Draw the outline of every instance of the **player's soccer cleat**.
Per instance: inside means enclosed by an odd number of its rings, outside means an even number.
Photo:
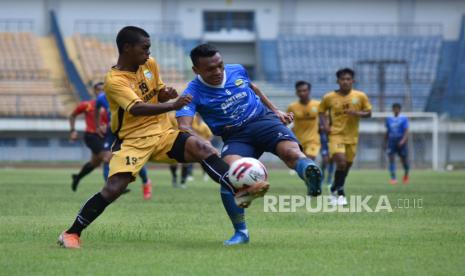
[[[409,176],[407,175],[406,174],[403,178],[403,184],[406,185],[409,183]]]
[[[321,169],[315,164],[310,164],[306,167],[305,172],[305,182],[307,187],[308,195],[313,196],[317,196],[321,195],[322,190],[321,192],[322,174],[323,176]]]
[[[229,239],[225,241],[224,242],[223,244],[227,246],[243,244],[247,244],[249,241],[249,236],[246,234],[240,231],[235,231],[234,235]]]
[[[193,176],[189,175],[186,180],[189,182],[191,182],[195,180]]]
[[[398,184],[397,183],[397,179],[390,179],[389,182],[389,184],[394,185]]]
[[[149,180],[145,183],[144,183],[142,187],[143,191],[143,196],[144,200],[148,200],[151,199],[152,195],[152,184],[150,179],[147,179]]]
[[[236,192],[234,197],[236,205],[241,208],[248,208],[253,200],[257,198],[262,197],[265,195],[268,190],[270,185],[266,182],[264,181],[260,181],[252,185],[244,187],[245,188],[240,189]]]
[[[78,249],[80,248],[80,237],[76,234],[71,234],[67,233],[64,231],[58,238],[58,239],[57,243],[61,246],[65,248],[69,248]]]
[[[331,193],[329,197],[329,200],[331,201],[329,201],[331,205],[336,206],[338,203],[338,198],[337,194],[335,194]]]
[[[346,197],[344,195],[340,195],[339,197],[338,195],[337,201],[337,205],[342,206],[344,206],[348,204]]]
[[[73,174],[71,175],[72,179],[72,181],[71,188],[73,192],[74,190],[74,193],[77,189],[79,183],[79,179],[77,174]]]

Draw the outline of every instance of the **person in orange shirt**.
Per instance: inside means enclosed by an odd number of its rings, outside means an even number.
[[[72,174],[72,179],[71,190],[76,191],[81,179],[90,173],[102,163],[105,154],[104,143],[104,139],[97,134],[96,124],[94,120],[96,107],[96,101],[94,98],[93,100],[80,102],[69,117],[70,131],[70,140],[75,142],[78,138],[78,133],[75,128],[76,117],[81,114],[85,114],[85,124],[86,126],[84,134],[84,141],[86,145],[92,152],[91,159],[86,163],[83,166],[78,174]],[[105,112],[102,112],[100,119],[100,124],[103,130],[108,123],[108,120]],[[99,91],[94,88],[94,93],[99,93]]]

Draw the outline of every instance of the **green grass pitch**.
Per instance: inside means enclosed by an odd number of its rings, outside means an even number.
[[[220,201],[218,185],[212,182],[204,183],[198,173],[194,182],[185,190],[171,188],[167,169],[149,171],[154,184],[154,198],[150,201],[143,201],[139,181],[131,184],[132,192],[123,196],[106,210],[82,235],[82,250],[68,250],[57,247],[56,237],[70,225],[82,203],[102,186],[100,170],[85,178],[76,194],[70,191],[70,169],[1,169],[0,174],[0,275],[61,275],[65,274],[96,275],[186,274],[205,275],[234,275],[265,274],[270,275],[349,274],[358,275],[379,273],[392,275],[405,274],[464,275],[465,237],[465,172],[439,173],[420,171],[413,171],[410,185],[393,187],[387,184],[387,171],[352,171],[348,179],[347,190],[349,194],[381,196],[388,195],[394,212],[366,213],[309,213],[303,208],[294,213],[263,213],[263,200],[258,200],[246,211],[252,240],[249,245],[226,248],[221,243],[233,233]],[[301,195],[306,189],[296,176],[289,176],[286,170],[270,170],[270,194]],[[397,201],[421,199],[423,208],[396,208]]]

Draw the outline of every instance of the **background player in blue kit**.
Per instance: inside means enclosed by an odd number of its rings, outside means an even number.
[[[116,138],[116,136],[112,133],[110,125],[111,118],[111,114],[108,101],[103,90],[103,82],[100,82],[94,85],[94,90],[101,92],[97,94],[96,103],[96,110],[101,110],[99,109],[104,108],[107,113],[108,122],[108,126],[106,132],[102,133],[100,127],[97,134],[104,138],[104,148],[106,152],[104,157],[103,174],[105,182],[107,181],[109,172],[109,163],[112,155],[111,152],[111,147]],[[150,200],[152,196],[152,188],[151,181],[148,177],[145,165],[139,172],[139,176],[141,177],[143,188],[142,186],[144,200]],[[99,112],[96,112],[96,123],[98,128],[99,116]],[[126,192],[130,190],[127,188]]]
[[[401,105],[398,103],[394,103],[392,106],[393,116],[386,118],[386,128],[387,130],[385,138],[385,149],[387,146],[387,152],[389,159],[390,183],[394,185],[397,184],[396,171],[395,154],[399,155],[401,161],[404,168],[404,172],[403,183],[408,185],[409,179],[409,166],[407,141],[408,139],[408,118],[400,114],[401,110]]]
[[[192,131],[192,122],[196,112],[198,112],[215,135],[222,137],[224,144],[222,151],[222,158],[229,164],[242,157],[249,157],[258,158],[265,152],[270,152],[278,156],[289,168],[294,169],[306,185],[308,194],[316,196],[321,194],[321,182],[322,172],[318,166],[302,152],[297,139],[292,132],[284,125],[293,121],[293,115],[279,111],[261,91],[251,82],[246,71],[242,65],[236,64],[224,64],[221,54],[214,46],[203,44],[194,48],[190,54],[193,65],[193,70],[197,77],[189,83],[183,95],[192,95],[192,102],[176,112],[176,116],[180,130]],[[225,244],[230,245],[246,243],[250,240],[244,217],[244,210],[236,206],[232,193],[225,189],[221,189],[221,195],[224,206],[235,228],[235,233]]]

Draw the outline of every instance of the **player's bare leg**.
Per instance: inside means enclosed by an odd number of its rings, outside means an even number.
[[[195,136],[191,136],[186,140],[184,158],[186,163],[199,162],[211,178],[216,182],[229,189],[235,193],[235,199],[236,203],[239,207],[248,208],[253,200],[259,197],[263,197],[269,188],[269,184],[265,182],[258,182],[251,186],[235,191],[228,179],[227,172],[229,168],[228,164],[218,157],[218,153],[215,148],[212,147],[211,144]]]
[[[320,169],[312,159],[307,158],[305,154],[301,150],[299,146],[295,141],[285,140],[278,143],[276,147],[276,153],[285,164],[290,168],[295,170],[298,174],[305,182],[308,191],[308,195],[317,196],[321,194],[321,189],[322,173]]]

